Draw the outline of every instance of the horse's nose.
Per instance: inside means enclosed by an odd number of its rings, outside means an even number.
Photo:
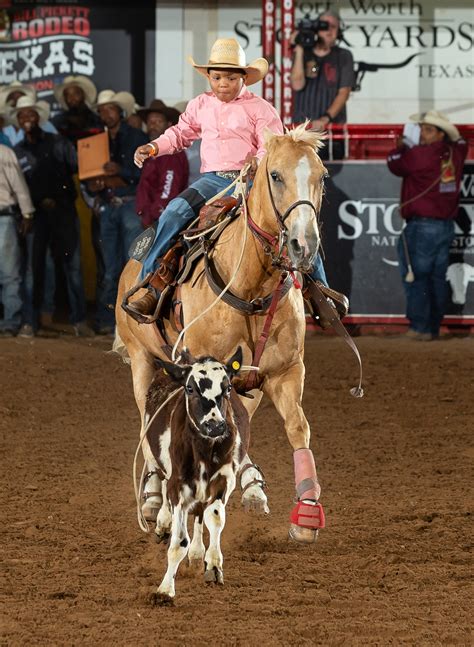
[[[308,247],[306,241],[301,244],[299,240],[293,237],[290,241],[290,252],[295,260],[301,260],[307,256],[308,252]]]

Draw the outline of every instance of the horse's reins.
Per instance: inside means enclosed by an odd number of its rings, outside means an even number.
[[[263,329],[252,358],[252,364],[258,366],[268,338],[270,327],[280,299],[284,281],[288,272],[292,277],[295,288],[302,289],[294,273],[295,271],[285,251],[288,231],[285,224],[286,219],[295,208],[301,205],[310,206],[318,219],[319,213],[312,201],[304,200],[298,200],[291,204],[282,215],[276,205],[271,187],[267,159],[266,164],[266,174],[267,186],[270,200],[280,231],[279,236],[271,235],[255,224],[248,213],[247,220],[250,229],[263,248],[265,253],[269,254],[272,258],[272,264],[282,270],[280,281],[273,295],[271,303]],[[338,335],[341,336],[355,354],[359,364],[359,385],[350,389],[350,393],[355,397],[363,397],[364,393],[362,386],[362,364],[360,354],[355,344],[337,315],[327,301],[325,296],[314,281],[309,277],[309,289],[322,312]],[[257,380],[256,371],[251,371],[246,381],[246,388],[255,388]],[[278,245],[276,257],[274,252]]]

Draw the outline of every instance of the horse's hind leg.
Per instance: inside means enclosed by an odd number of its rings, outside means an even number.
[[[264,384],[264,390],[273,402],[277,410],[283,418],[288,439],[294,451],[295,486],[298,501],[291,514],[290,537],[304,543],[312,543],[316,540],[319,528],[324,527],[324,515],[321,506],[318,502],[320,494],[320,489],[312,452],[309,448],[310,436],[310,428],[301,406],[303,392],[304,378],[304,366],[302,360],[289,368],[285,374],[267,378]]]
[[[264,477],[259,468],[250,458],[248,454],[246,454],[240,466],[240,485],[242,493],[241,501],[245,511],[253,511],[257,513],[269,514],[269,510],[267,497],[264,490]],[[263,392],[253,391],[254,399],[242,398],[242,402],[247,410],[250,422],[263,396]]]
[[[131,353],[131,364],[134,394],[137,406],[139,410],[142,421],[141,435],[147,423],[145,412],[145,407],[146,395],[156,370],[154,364],[152,356],[147,352],[142,352],[138,353]],[[161,482],[156,472],[156,467],[153,456],[146,438],[142,441],[142,449],[145,462],[146,461],[148,477],[145,482],[144,487],[144,500],[142,506],[142,511],[145,518],[149,521],[155,521],[159,510],[162,504],[161,489]]]

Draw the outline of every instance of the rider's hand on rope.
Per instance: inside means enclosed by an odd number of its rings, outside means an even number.
[[[137,167],[142,168],[144,161],[150,157],[158,154],[158,146],[153,143],[148,143],[148,144],[141,146],[137,148],[134,154],[134,162]]]

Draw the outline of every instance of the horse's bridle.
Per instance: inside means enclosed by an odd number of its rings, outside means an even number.
[[[248,225],[254,235],[260,242],[266,254],[270,255],[272,259],[272,265],[288,271],[296,272],[296,268],[292,267],[291,262],[285,250],[288,240],[288,230],[284,222],[295,208],[301,205],[308,205],[313,211],[318,219],[319,213],[314,204],[308,200],[298,200],[291,204],[282,215],[276,205],[272,191],[268,169],[268,158],[265,165],[266,181],[271,204],[279,227],[279,232],[278,237],[270,234],[258,226],[248,213]]]

